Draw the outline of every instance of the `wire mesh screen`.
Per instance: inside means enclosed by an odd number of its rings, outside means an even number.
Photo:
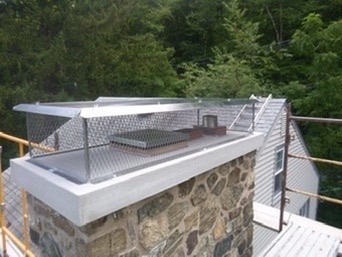
[[[167,112],[139,115],[133,115],[88,119],[89,156],[91,175],[91,180],[113,176],[117,175],[119,172],[128,171],[138,167],[164,158],[170,155],[170,152],[186,147],[186,143],[189,138],[187,134],[178,131],[185,128],[192,128],[197,124],[198,118],[198,114],[197,110],[186,110],[188,111]]]
[[[71,119],[60,117],[48,115],[37,114],[27,113],[27,123],[28,139],[30,143],[30,153],[31,157],[49,153],[55,151],[65,150],[67,149],[74,148],[74,144],[64,144],[62,148],[60,140],[59,129]],[[67,140],[72,140],[75,136],[79,135],[77,132],[77,126],[73,126],[73,128],[68,130],[67,128],[64,129],[65,133],[63,134],[69,139]]]
[[[32,162],[46,169],[79,183],[100,181],[145,167],[163,161],[185,155],[193,151],[228,140],[229,136],[227,129],[235,122],[241,108],[233,105],[223,105],[211,106],[203,108],[162,112],[103,117],[85,118],[77,117],[73,119],[47,115],[28,114],[28,131],[30,143],[40,146],[31,150]]]

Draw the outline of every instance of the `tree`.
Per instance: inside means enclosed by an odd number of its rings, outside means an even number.
[[[165,42],[169,47],[173,47],[175,51],[174,57],[176,65],[181,64],[184,62],[194,61],[202,64],[203,65],[209,63],[214,56],[213,48],[218,46],[225,40],[226,32],[223,25],[227,9],[223,6],[230,1],[224,0],[211,0],[213,1],[201,0],[196,1],[194,0],[177,0],[171,6],[171,14],[164,21],[164,25],[165,29],[162,35]]]
[[[187,95],[195,96],[230,97],[247,97],[253,93],[258,94],[262,92],[262,75],[267,69],[268,58],[263,50],[259,45],[257,41],[260,36],[258,34],[258,24],[247,21],[245,17],[245,10],[240,9],[238,1],[234,0],[224,5],[226,15],[221,26],[224,29],[226,37],[221,46],[213,48],[214,58],[214,62],[203,68],[195,64],[185,65],[184,82],[186,86],[185,91]]]
[[[253,1],[242,1],[243,6],[248,9],[247,16],[252,20],[260,23],[260,28],[263,33],[261,41],[264,44],[269,44],[273,42],[280,47],[286,46],[291,38],[296,29],[300,26],[302,19],[312,12],[318,12],[322,7],[329,4],[323,3],[318,3],[317,1],[309,0],[286,0],[288,1],[280,0],[257,0]]]
[[[301,97],[297,97],[293,100],[294,104],[295,112],[299,115],[330,118],[342,118],[342,38],[342,19],[326,25],[319,14],[309,14],[303,21],[301,29],[297,30],[293,36],[291,47],[293,55],[293,62],[302,69],[296,69],[298,73],[298,81],[297,86],[301,83]],[[302,124],[306,140],[312,155],[327,159],[338,160],[342,160],[342,154],[341,150],[342,142],[342,127],[337,125],[321,124],[308,123],[310,124]],[[321,172],[321,182],[320,186],[322,194],[342,199],[342,191],[337,189],[342,187],[342,170],[339,166],[335,166],[318,164]],[[324,221],[338,227],[342,227],[342,221],[337,219],[329,219],[325,208],[320,208],[318,217]],[[341,209],[338,208],[334,211],[341,213]]]
[[[37,101],[43,102],[50,101],[92,100],[102,95],[121,96],[167,96],[172,95],[177,79],[176,73],[170,62],[173,52],[171,48],[166,48],[157,37],[163,29],[161,20],[167,16],[171,0],[167,1],[152,1],[148,0],[136,1],[127,0],[119,1],[106,0],[102,1],[80,1],[52,0],[48,1],[34,0],[6,1],[0,1],[0,111],[1,115],[0,126],[1,130],[25,137],[25,126],[24,119],[17,119],[18,114],[12,112],[12,107],[19,103]]]

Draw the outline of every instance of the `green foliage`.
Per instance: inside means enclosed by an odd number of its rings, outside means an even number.
[[[253,70],[249,67],[247,63],[242,60],[239,60],[231,56],[227,56],[224,58],[218,56],[214,64],[209,64],[207,68],[201,68],[194,64],[189,64],[185,66],[184,80],[183,80],[186,85],[185,92],[187,96],[196,97],[221,97],[225,98],[236,97],[247,97],[254,93],[258,94],[262,92],[261,88],[258,81],[255,76]]]
[[[204,63],[208,63],[214,55],[212,49],[222,44],[227,35],[223,25],[227,10],[223,6],[230,1],[224,0],[211,0],[213,1],[201,0],[195,1],[177,0],[171,5],[172,9],[170,16],[164,20],[165,29],[163,34],[164,42],[175,49],[175,60],[178,65],[184,62],[193,61]]]
[[[295,30],[300,26],[302,19],[310,13],[320,11],[324,6],[328,6],[328,3],[319,3],[313,0],[272,0],[255,0],[253,1],[242,1],[248,10],[247,14],[251,19],[260,23],[260,28],[263,33],[262,40],[263,44],[269,44],[273,41],[281,47],[286,46],[288,42],[291,38]]]
[[[0,5],[0,130],[25,137],[24,117],[12,112],[12,107],[20,102],[86,100],[102,96],[160,96],[247,97],[252,94],[270,94],[287,97],[293,104],[293,110],[297,115],[342,118],[342,6],[340,0],[317,1],[313,0],[256,0],[252,1],[234,0],[103,0],[99,1],[63,0],[1,0]],[[340,126],[309,124],[301,124],[312,155],[325,158],[341,160],[342,133]],[[322,190],[333,196],[342,198],[342,192],[334,189],[340,185],[342,173],[336,168],[329,166],[318,166],[322,172]],[[6,142],[0,142],[5,148],[6,153],[15,154]]]
[[[167,1],[133,1],[129,0],[117,1],[106,0],[102,1],[83,1],[51,0],[47,1],[33,0],[11,1],[0,1],[0,112],[1,116],[0,125],[0,130],[15,135],[25,137],[25,120],[17,113],[12,113],[12,107],[19,103],[37,101],[43,102],[50,101],[62,101],[94,99],[101,95],[120,96],[169,96],[174,94],[173,88],[177,85],[177,75],[170,61],[173,52],[171,48],[166,48],[160,40],[156,37],[163,29],[161,20],[166,18],[169,14],[169,7],[173,0]],[[7,153],[15,153],[14,148],[8,148]]]
[[[245,10],[240,9],[238,1],[234,0],[228,4],[224,3],[224,7],[226,15],[223,20],[222,27],[225,31],[226,37],[223,44],[213,49],[214,57],[214,63],[210,64],[203,68],[195,64],[189,64],[184,66],[185,71],[184,75],[185,93],[189,96],[232,97],[247,97],[253,94],[258,94],[262,93],[261,80],[262,73],[268,69],[263,65],[267,62],[267,58],[264,54],[257,41],[259,37],[258,32],[258,24],[250,22],[245,18]]]
[[[145,96],[149,96],[172,95],[172,86],[175,80],[176,74],[168,60],[172,54],[172,49],[164,49],[154,38],[151,34],[140,36],[138,36],[127,38],[120,44],[119,51],[120,53],[115,60],[116,82],[112,91],[119,95],[136,96],[136,95]]]
[[[301,84],[306,86],[301,86],[301,93],[295,99],[294,104],[295,110],[298,114],[307,116],[331,118],[342,118],[342,43],[342,20],[335,21],[327,25],[323,21],[320,15],[312,13],[308,15],[303,21],[301,28],[294,33],[291,45],[291,50],[295,58],[297,63],[301,64],[302,69],[297,70],[297,76]],[[309,124],[302,124],[303,129],[311,154],[318,157],[334,160],[342,160],[342,155],[341,147],[342,145],[342,131],[341,126],[336,125],[318,124],[311,123]],[[341,168],[337,166],[318,164],[321,174],[321,182],[320,186],[322,194],[342,199],[342,191],[336,191],[335,189],[340,187],[342,179]],[[327,221],[327,213],[320,209],[318,218]],[[342,222],[331,219],[332,225],[342,227]]]
[[[318,14],[311,14],[305,18],[302,25],[302,29],[296,31],[293,37],[292,46],[292,50],[296,57],[302,60],[304,68],[301,72],[303,76],[302,83],[308,85],[306,88],[307,92],[306,96],[296,103],[296,107],[298,111],[312,116],[327,117],[342,117],[342,58],[342,39],[341,35],[342,31],[342,20],[332,23],[326,27]]]

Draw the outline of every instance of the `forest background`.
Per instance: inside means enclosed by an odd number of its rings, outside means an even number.
[[[342,119],[342,0],[336,0],[171,0],[104,0],[98,1],[82,0],[0,0],[0,130],[26,139],[25,118],[11,110],[18,103],[31,102],[93,100],[100,96],[135,96],[204,97],[248,97],[252,94],[265,95],[272,93],[274,97],[286,97],[292,103],[293,111],[296,115]],[[342,128],[337,125],[299,123],[312,156],[342,161]],[[342,199],[342,170],[339,166],[318,165],[321,177],[320,194]],[[319,203],[318,219],[342,229],[342,207],[325,203]],[[8,166],[7,159],[16,155],[14,145],[1,140],[4,150],[4,167]]]

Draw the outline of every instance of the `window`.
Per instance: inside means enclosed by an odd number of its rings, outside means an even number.
[[[309,217],[310,203],[310,198],[308,199],[307,200],[300,209],[299,214],[301,216],[305,217]]]
[[[284,151],[283,147],[281,148],[280,148],[276,151],[275,160],[275,164],[274,183],[274,196],[275,196],[279,195],[281,191],[282,181],[283,162],[284,160]]]

